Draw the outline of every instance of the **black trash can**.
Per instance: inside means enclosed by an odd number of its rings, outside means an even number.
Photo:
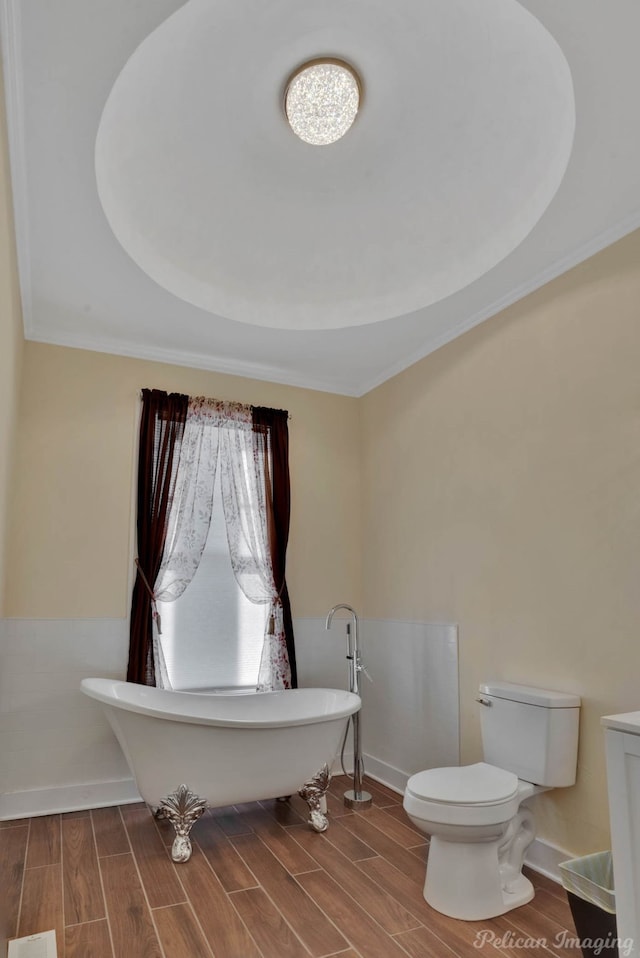
[[[583,958],[595,958],[618,955],[617,929],[615,909],[615,898],[612,857],[611,852],[605,851],[566,861],[559,865],[563,886],[566,891],[582,952]]]

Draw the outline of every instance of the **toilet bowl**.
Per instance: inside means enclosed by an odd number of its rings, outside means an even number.
[[[520,781],[512,772],[481,762],[470,766],[427,770],[412,776],[407,784],[403,807],[414,825],[431,837],[424,891],[425,900],[439,911],[453,918],[476,920],[494,917],[531,900],[534,894],[532,883],[521,873],[525,854],[535,835],[533,814],[521,803],[544,788]]]
[[[480,920],[495,917],[527,903],[535,896],[532,884],[522,873],[525,854],[535,835],[534,816],[526,801],[547,789],[575,783],[580,700],[578,696],[501,682],[480,685],[481,727],[485,760],[472,765],[422,770],[409,778],[402,804],[412,823],[431,838],[423,897],[431,906],[450,917],[466,920]]]

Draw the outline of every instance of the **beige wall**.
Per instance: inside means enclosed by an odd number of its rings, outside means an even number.
[[[128,611],[132,548],[134,464],[140,389],[146,386],[290,410],[292,518],[287,574],[294,616],[323,615],[336,601],[360,602],[360,461],[358,401],[350,398],[186,368],[28,342],[25,351],[16,454],[16,483],[13,491],[10,533],[11,564],[7,579],[7,616],[64,618],[125,616]]]
[[[6,535],[9,488],[13,457],[14,436],[23,346],[22,323],[16,263],[7,145],[2,72],[0,68],[0,617],[4,612],[4,585],[7,562],[7,548]]]
[[[479,730],[474,697],[478,682],[490,677],[578,692],[583,696],[578,785],[539,799],[541,833],[553,843],[577,853],[608,847],[608,822],[601,714],[640,708],[640,235],[639,231],[384,384],[363,399],[364,549],[364,607],[367,616],[457,621],[460,627],[460,676],[463,761],[480,758]]]

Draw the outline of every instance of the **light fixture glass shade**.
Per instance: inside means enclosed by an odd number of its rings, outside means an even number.
[[[315,60],[305,64],[293,74],[287,86],[285,97],[285,110],[289,124],[299,138],[312,145],[328,145],[337,141],[349,130],[357,115],[360,99],[360,86],[354,70],[345,63],[335,60]]]

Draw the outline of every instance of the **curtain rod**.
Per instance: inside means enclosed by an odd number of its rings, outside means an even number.
[[[287,420],[290,421],[294,418],[287,410]],[[142,399],[143,397],[143,389],[141,389],[139,394],[139,398]],[[217,402],[225,402],[225,400],[217,400],[213,399],[212,401]],[[257,404],[247,404],[253,407]],[[264,408],[272,408],[270,407],[261,407]],[[182,393],[177,395],[183,395]],[[233,401],[227,401],[230,402],[235,402]],[[273,410],[276,411],[281,411],[279,410]],[[149,391],[154,391],[153,389]],[[165,392],[167,390],[162,390]],[[193,397],[188,397],[191,398]]]

